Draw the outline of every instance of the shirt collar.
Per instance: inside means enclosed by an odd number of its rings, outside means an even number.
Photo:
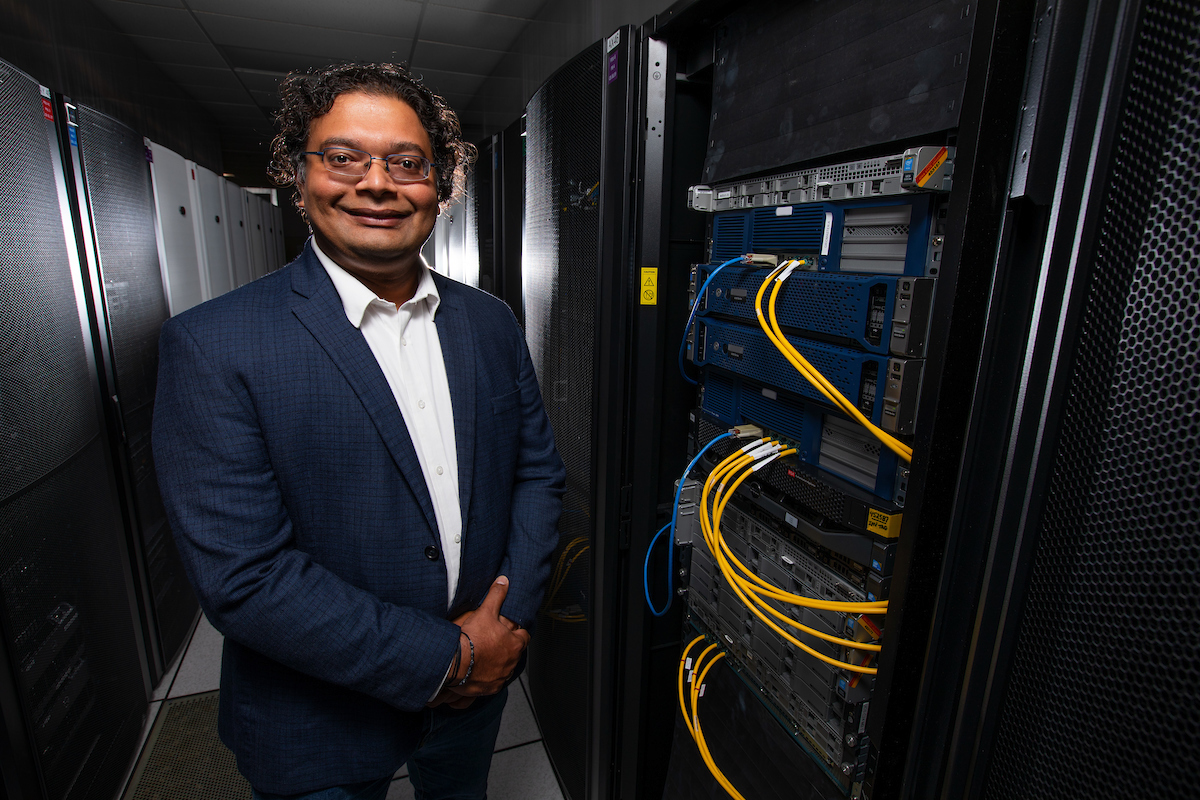
[[[309,242],[319,261],[328,274],[342,302],[347,318],[355,328],[360,328],[367,310],[375,301],[395,309],[394,304],[380,298],[356,278],[336,263],[319,248],[314,237],[310,237]],[[423,256],[419,256],[421,274],[414,296],[400,307],[404,308],[425,301],[432,319],[440,303],[440,295],[429,268]]]

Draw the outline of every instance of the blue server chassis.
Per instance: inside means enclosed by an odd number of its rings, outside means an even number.
[[[910,195],[889,200],[871,199],[833,203],[816,203],[720,212],[714,216],[713,225],[711,259],[715,265],[746,253],[785,253],[816,256],[819,271],[840,272],[843,227],[846,210],[911,205],[907,248],[903,274],[909,276],[925,276],[927,265],[927,256],[933,223],[933,195]],[[791,209],[788,214],[780,216],[779,209]],[[828,246],[824,242],[827,225],[829,230]]]

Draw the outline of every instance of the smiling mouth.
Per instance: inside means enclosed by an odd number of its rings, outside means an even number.
[[[369,221],[390,222],[403,219],[409,215],[400,212],[384,209],[345,209],[345,213],[364,221]]]

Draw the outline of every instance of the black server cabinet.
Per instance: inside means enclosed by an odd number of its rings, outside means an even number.
[[[570,800],[609,797],[612,790],[612,759],[618,711],[614,699],[619,642],[618,620],[622,603],[621,574],[628,555],[629,509],[627,407],[631,376],[626,356],[631,341],[630,314],[635,281],[628,220],[631,160],[633,77],[637,64],[633,28],[621,28],[606,42],[595,43],[562,67],[534,94],[526,109],[523,301],[526,334],[559,451],[567,466],[567,487],[553,572],[530,650],[528,675],[534,709],[561,784]]]
[[[157,484],[150,442],[158,359],[158,335],[168,315],[155,236],[155,209],[144,140],[134,130],[91,108],[60,98],[60,127],[66,126],[66,146],[71,155],[69,174],[93,310],[93,333],[101,359],[100,374],[113,440],[119,443],[115,458],[124,492],[141,592],[141,604],[150,654],[152,678],[157,681],[183,647],[198,612],[198,603],[190,587],[177,552]]]
[[[712,623],[689,607],[690,623],[708,632],[742,624],[745,636],[722,643],[732,657],[710,674],[701,712],[715,760],[747,797],[865,798],[931,797],[915,784],[916,766],[939,770],[944,751],[920,738],[946,721],[928,713],[941,696],[952,695],[963,666],[930,644],[946,607],[969,617],[979,590],[977,579],[940,596],[947,552],[979,540],[973,526],[987,527],[989,508],[962,504],[957,496],[972,425],[989,425],[971,414],[986,336],[996,323],[987,304],[1010,288],[997,256],[1004,240],[1009,185],[1018,163],[1026,75],[1036,18],[1035,3],[946,2],[694,4],[667,12],[649,26],[679,62],[667,71],[711,82],[711,104],[704,128],[707,160],[690,182],[713,185],[716,215],[709,231],[709,258],[699,260],[697,284],[717,265],[741,253],[766,251],[784,259],[814,256],[793,284],[817,288],[839,277],[840,240],[883,253],[888,236],[903,236],[920,251],[919,261],[847,268],[845,285],[865,275],[882,287],[897,274],[935,283],[919,354],[900,353],[884,342],[890,361],[917,359],[924,375],[914,391],[919,413],[896,422],[915,455],[889,471],[879,449],[878,472],[850,484],[846,473],[815,460],[816,448],[838,443],[838,427],[824,422],[794,438],[798,461],[761,473],[733,503],[746,532],[745,560],[774,582],[788,544],[802,549],[789,568],[797,583],[816,585],[796,564],[810,564],[847,579],[868,600],[889,600],[881,642],[865,694],[820,673],[817,687],[796,668],[802,654],[776,650],[755,619],[730,620],[727,588],[721,588],[721,615]],[[696,341],[685,358],[703,369],[695,447],[737,421],[767,423],[788,438],[808,385],[781,371],[750,380],[777,367],[735,337],[758,331],[736,295],[714,294],[700,311],[722,335]],[[680,720],[665,797],[725,797]],[[838,358],[867,365],[866,346],[847,344],[830,313],[792,322],[788,335],[840,348]],[[888,205],[912,208],[904,221],[849,222]],[[952,157],[953,182],[936,179],[937,195],[918,191],[913,177],[931,178]],[[907,151],[929,146],[933,166],[904,175]],[[873,395],[865,365],[858,400],[880,414],[884,394]],[[825,220],[825,242],[818,222],[813,244],[797,238],[815,208]],[[1043,110],[1048,126],[1061,109],[1050,101]],[[720,227],[745,222],[744,239]],[[668,84],[668,106],[680,88]]]
[[[1200,544],[1200,440],[1200,319],[1195,245],[1200,229],[1196,187],[1200,165],[1200,13],[1194,4],[1168,0],[1040,5],[1031,98],[1021,153],[1042,172],[1014,176],[1001,263],[1019,289],[993,299],[994,334],[981,371],[975,435],[983,444],[964,465],[964,475],[997,474],[981,488],[964,483],[963,500],[994,506],[982,555],[950,553],[955,571],[980,570],[977,604],[953,608],[953,583],[944,578],[932,647],[957,654],[960,677],[945,707],[930,702],[921,746],[940,757],[913,766],[915,796],[948,798],[1151,797],[1193,796],[1200,751],[1188,733],[1200,725],[1197,673],[1200,645],[1195,634],[1200,595],[1194,575]],[[997,374],[1012,373],[1014,388],[989,410],[983,401]],[[938,752],[928,744],[939,729],[946,742]],[[1043,119],[1056,106],[1062,119]]]
[[[491,226],[489,232],[492,240],[487,249],[493,264],[494,293],[509,305],[520,324],[524,325],[522,270],[521,271],[524,220],[525,172],[525,119],[523,115],[502,131],[492,136],[489,146],[491,177]],[[481,260],[485,248],[481,242]]]
[[[0,61],[0,148],[5,158],[5,182],[0,197],[0,543],[0,701],[4,724],[0,766],[10,797],[57,799],[113,796],[132,757],[146,712],[149,684],[116,483],[113,474],[78,259],[50,93],[27,76]]]

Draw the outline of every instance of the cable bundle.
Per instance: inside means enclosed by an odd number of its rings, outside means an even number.
[[[831,403],[867,429],[883,444],[907,462],[912,461],[912,449],[875,425],[852,403],[789,342],[779,325],[776,314],[776,302],[783,284],[799,266],[804,265],[804,260],[791,260],[776,269],[763,281],[756,295],[756,315],[762,329],[782,355]],[[767,315],[763,311],[763,297],[773,280],[775,285],[770,294]]]
[[[708,769],[730,796],[738,800],[746,799],[738,792],[715,764],[707,745],[700,724],[698,714],[698,699],[702,692],[704,679],[714,664],[726,656],[724,652],[717,653],[701,669],[700,664],[709,653],[719,646],[713,643],[703,650],[693,666],[689,654],[693,647],[704,639],[703,635],[692,640],[684,650],[681,656],[678,672],[678,697],[684,721]],[[687,680],[691,688],[685,701],[685,670],[688,675]]]
[[[755,472],[775,460],[796,453],[795,449],[776,441],[761,439],[736,450],[720,462],[709,475],[702,489],[698,511],[706,545],[730,587],[745,606],[764,623],[791,644],[818,659],[837,668],[861,674],[877,674],[877,668],[868,666],[869,659],[865,658],[859,663],[840,661],[813,649],[776,624],[767,614],[800,631],[837,645],[870,654],[878,652],[882,647],[876,643],[845,639],[808,627],[777,609],[770,601],[801,607],[851,614],[885,614],[888,601],[856,602],[830,601],[797,595],[774,586],[755,574],[734,556],[720,532],[720,523],[725,507],[742,482]]]
[[[564,584],[571,569],[577,560],[591,549],[587,537],[581,536],[570,541],[561,553],[550,581],[543,607],[547,609],[547,616],[562,622],[582,622],[587,620],[582,610],[575,612],[550,607],[557,598],[557,594]]]

